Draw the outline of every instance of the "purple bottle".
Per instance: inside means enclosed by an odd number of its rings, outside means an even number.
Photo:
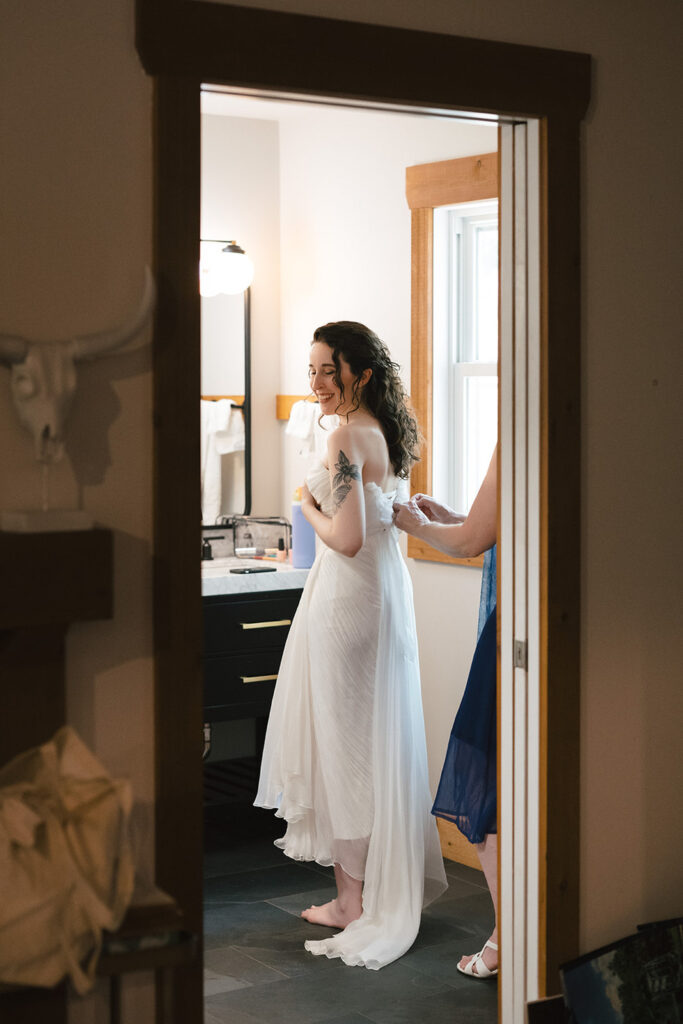
[[[301,488],[296,489],[292,506],[292,567],[297,568],[310,568],[313,564],[316,554],[315,531],[303,514],[301,504]]]

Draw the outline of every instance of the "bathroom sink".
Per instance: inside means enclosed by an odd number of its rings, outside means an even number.
[[[275,590],[301,589],[305,584],[309,569],[294,568],[289,562],[278,562],[268,559],[259,559],[231,556],[202,561],[201,567],[202,594],[206,597],[243,593],[265,592]],[[237,568],[251,569],[250,573],[234,573],[229,570]]]

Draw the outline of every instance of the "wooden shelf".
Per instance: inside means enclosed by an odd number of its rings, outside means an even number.
[[[201,395],[201,401],[212,401],[229,400],[234,404],[240,406],[244,405],[244,395],[222,395]]]
[[[135,896],[119,928],[114,932],[105,932],[103,938],[103,950],[97,965],[97,975],[112,976],[139,970],[156,970],[161,968],[178,966],[193,961],[197,951],[197,937],[184,929],[183,915],[176,901],[159,890],[157,896],[142,902],[135,902]],[[145,945],[135,945],[144,941]]]
[[[189,964],[196,959],[198,947],[197,937],[183,928],[183,917],[176,901],[157,889],[152,896],[140,902],[132,902],[119,929],[103,935],[103,950],[98,960],[96,971],[98,977],[109,978],[110,1024],[121,1024],[121,1003],[120,978],[123,974],[138,971],[155,971],[160,979],[159,972]],[[27,986],[0,985],[0,992],[9,1020],[23,1024],[37,1020],[65,1020],[67,985],[63,982],[51,990]]]
[[[42,626],[65,625],[72,622],[111,618],[113,606],[113,535],[109,529],[96,528],[90,530],[55,533],[15,533],[0,531],[0,563],[2,567],[3,585],[0,589],[0,629],[13,629]]]

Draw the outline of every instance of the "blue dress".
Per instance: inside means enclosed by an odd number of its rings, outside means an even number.
[[[496,547],[486,554],[482,583],[481,618],[483,622],[462,700],[454,721],[432,813],[453,822],[471,843],[483,842],[487,833],[495,833],[497,829],[497,805],[496,792],[497,770],[497,700],[496,689],[497,669],[496,638],[497,618],[495,601]]]

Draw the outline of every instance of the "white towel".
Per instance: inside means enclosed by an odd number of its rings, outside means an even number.
[[[322,417],[322,422],[318,411],[314,424],[314,448],[316,459],[324,461],[327,453],[327,444],[330,432],[336,429],[340,424],[339,416],[335,414],[328,415]]]
[[[299,455],[309,455],[315,450],[315,424],[320,412],[318,404],[303,400],[299,400],[292,405],[289,419],[286,426],[286,434],[298,439],[297,451]]]
[[[300,400],[292,405],[290,416],[285,429],[286,434],[295,438],[297,455],[305,457],[315,455],[317,459],[323,458],[326,452],[329,433],[339,425],[339,418],[336,414],[321,416],[319,404],[304,400]]]
[[[201,482],[202,522],[214,524],[221,513],[221,495],[222,491],[221,468],[221,455],[216,445],[216,432],[227,432],[232,416],[232,403],[228,400],[222,399],[218,401],[202,400],[200,404],[201,414],[201,438],[200,443],[201,463]],[[241,413],[237,411],[241,418]]]
[[[223,429],[217,429],[214,434],[215,447],[217,452],[221,455],[245,450],[245,442],[244,416],[240,407],[231,406],[227,426]]]

